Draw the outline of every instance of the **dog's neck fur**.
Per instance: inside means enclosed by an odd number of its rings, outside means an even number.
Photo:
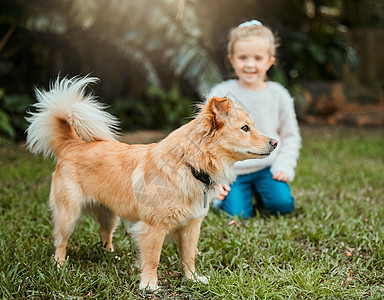
[[[188,168],[192,175],[191,166],[198,172],[203,172],[209,176],[215,185],[220,185],[232,183],[236,177],[233,167],[234,161],[231,156],[225,155],[218,156],[223,153],[217,150],[221,148],[217,141],[220,134],[219,130],[207,127],[207,122],[206,117],[200,113],[194,120],[176,130],[157,145],[163,149],[163,155],[162,159],[166,161],[166,157],[170,155]]]

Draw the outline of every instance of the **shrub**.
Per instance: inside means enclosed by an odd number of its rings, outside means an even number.
[[[29,106],[32,101],[30,97],[26,95],[20,94],[5,95],[5,89],[0,89],[0,144],[4,144],[8,141],[19,141],[24,138],[28,123],[25,119],[25,113]]]

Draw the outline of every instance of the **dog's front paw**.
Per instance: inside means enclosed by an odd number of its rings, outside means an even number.
[[[205,284],[208,284],[209,282],[209,277],[205,276],[201,276],[197,275],[195,277],[195,281],[198,282]]]
[[[147,284],[141,283],[139,284],[139,288],[140,290],[144,290],[148,291],[153,292],[159,289],[159,286],[156,284]]]
[[[111,243],[110,245],[106,243],[101,245],[103,246],[102,248],[103,250],[108,252],[113,253],[114,251],[114,249]]]
[[[209,277],[197,275],[198,274],[192,274],[190,278],[186,278],[186,279],[191,281],[200,283],[207,284],[209,283]]]
[[[159,289],[159,287],[157,283],[151,283],[153,284],[146,282],[140,282],[139,287],[140,290],[153,291],[155,291]]]

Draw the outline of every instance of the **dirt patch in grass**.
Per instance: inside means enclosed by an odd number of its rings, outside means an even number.
[[[344,125],[362,127],[371,127],[384,128],[384,103],[373,105],[364,105],[356,104],[350,103],[352,104],[347,104],[341,109],[330,115],[318,116],[308,115],[305,120],[308,124],[321,124],[340,125]]]
[[[169,132],[165,130],[141,130],[137,131],[131,132],[126,132],[122,134],[119,140],[126,143],[131,144],[145,144],[158,142],[168,135]]]

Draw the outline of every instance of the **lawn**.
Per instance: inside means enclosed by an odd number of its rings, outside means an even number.
[[[63,268],[58,269],[51,263],[54,251],[51,235],[52,228],[47,203],[49,193],[50,175],[54,168],[54,162],[29,154],[24,145],[0,147],[0,296],[4,299],[20,298],[47,299],[135,299],[139,298],[156,299],[284,299],[288,298],[335,299],[384,298],[384,139],[383,130],[319,127],[302,127],[303,145],[295,179],[291,186],[296,200],[296,209],[294,213],[285,217],[261,216],[246,221],[237,219],[232,221],[222,214],[210,212],[203,223],[199,246],[200,253],[196,260],[197,268],[201,273],[210,277],[209,285],[184,282],[180,273],[177,250],[174,243],[164,244],[159,271],[161,289],[156,293],[146,293],[138,290],[138,270],[135,264],[136,253],[122,223],[115,232],[115,253],[102,251],[97,232],[98,226],[90,217],[83,218],[71,239],[68,249],[69,260]]]

